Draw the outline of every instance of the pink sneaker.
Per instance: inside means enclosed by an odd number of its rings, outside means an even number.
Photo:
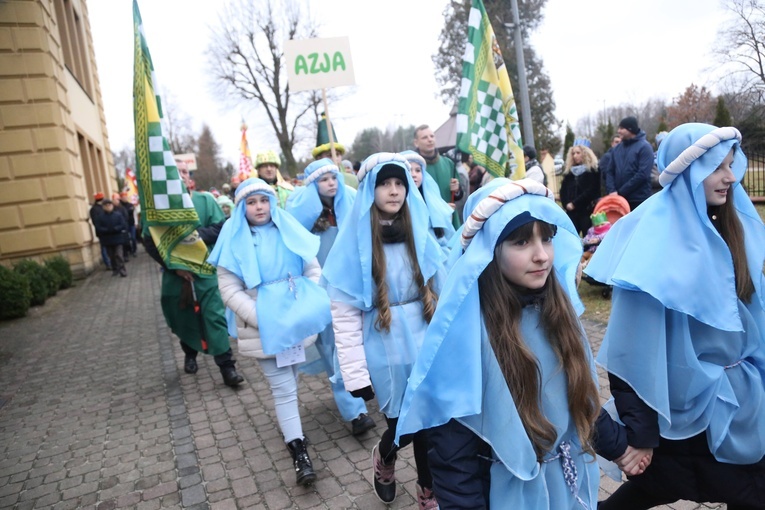
[[[372,448],[373,481],[374,489],[377,496],[383,503],[390,503],[396,498],[395,467],[395,457],[389,465],[384,463],[379,452],[379,443]]]
[[[432,489],[424,488],[418,483],[416,483],[416,487],[418,506],[419,510],[438,510],[439,506],[435,497],[434,493]]]

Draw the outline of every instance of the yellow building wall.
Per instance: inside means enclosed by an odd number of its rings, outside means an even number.
[[[43,259],[60,254],[67,258],[76,274],[83,275],[93,271],[100,263],[100,249],[88,215],[93,192],[100,191],[109,194],[118,189],[107,133],[86,4],[83,0],[8,0],[0,2],[0,263],[8,266],[23,258]],[[73,46],[82,58],[74,65]],[[68,21],[59,19],[63,12],[69,15]]]

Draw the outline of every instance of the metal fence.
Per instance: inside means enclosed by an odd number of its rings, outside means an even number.
[[[746,154],[748,161],[748,169],[743,180],[743,185],[750,197],[765,199],[765,153],[747,152]]]

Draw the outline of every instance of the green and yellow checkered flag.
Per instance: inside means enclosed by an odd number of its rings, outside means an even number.
[[[201,276],[214,276],[214,268],[205,261],[208,254],[206,246],[195,231],[200,222],[189,193],[180,177],[169,143],[163,134],[161,122],[163,116],[152,61],[146,40],[137,1],[133,1],[134,28],[134,102],[135,146],[138,188],[144,232],[148,230],[159,252],[168,268],[187,270]]]
[[[483,166],[495,177],[504,177],[509,170],[511,179],[525,178],[525,168],[518,114],[508,73],[482,0],[473,0],[468,23],[468,38],[463,59],[463,69],[457,120],[457,146],[461,152],[472,154],[475,162]]]

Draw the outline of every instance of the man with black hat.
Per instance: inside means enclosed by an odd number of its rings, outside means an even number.
[[[639,128],[637,119],[632,116],[627,116],[620,121],[617,131],[621,138],[621,143],[612,149],[613,153],[607,168],[600,169],[606,174],[606,193],[611,194],[617,194],[625,198],[632,211],[651,195],[651,171],[653,164],[653,150],[649,142],[647,142],[645,132]]]

